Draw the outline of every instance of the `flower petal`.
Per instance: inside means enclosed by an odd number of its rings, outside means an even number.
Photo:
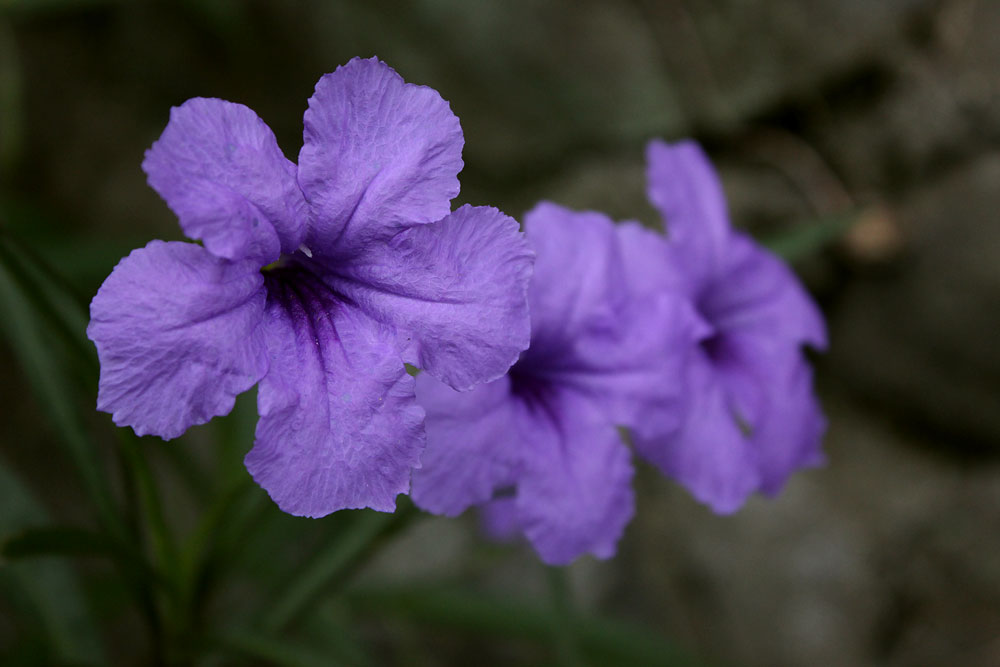
[[[408,489],[411,468],[417,466],[423,443],[423,410],[414,402],[413,379],[405,372],[394,332],[335,297],[322,283],[300,268],[270,271],[267,281],[268,296],[264,330],[272,367],[260,384],[258,398],[259,420],[254,448],[245,457],[246,468],[283,511],[296,515],[318,517],[341,509],[369,507],[382,511],[393,511],[396,495]]]
[[[406,83],[392,68],[374,58],[368,60],[354,59],[319,80],[305,115],[304,144],[299,157],[299,181],[310,202],[313,218],[307,244],[313,252],[335,257],[348,256],[411,225],[436,221],[448,214],[451,200],[459,193],[458,173],[463,168],[461,153],[464,141],[459,121],[443,98],[431,88]]]
[[[686,387],[681,381],[691,348],[696,342],[700,323],[689,303],[671,294],[664,294],[657,298],[637,300],[633,306],[623,312],[615,331],[603,331],[596,335],[581,335],[573,347],[577,358],[574,364],[544,375],[565,387],[571,387],[589,397],[604,410],[609,422],[631,428],[637,432],[650,435],[667,433],[678,428],[683,417]]]
[[[578,213],[544,202],[524,216],[528,236],[539,253],[529,294],[532,319],[532,344],[519,363],[556,384],[577,389],[603,408],[610,422],[633,427],[651,433],[662,433],[675,428],[679,423],[683,385],[678,381],[690,350],[704,327],[689,300],[662,283],[656,287],[637,286],[628,281],[622,255],[625,228],[616,227],[606,216],[595,212]],[[643,232],[658,239],[661,251],[666,245],[653,232]]]
[[[824,460],[819,446],[826,423],[813,390],[811,367],[797,344],[756,333],[730,332],[714,338],[711,343],[711,358],[716,378],[731,410],[749,431],[748,444],[754,453],[760,478],[760,490],[771,495],[780,491],[788,477],[799,468],[818,465]]]
[[[686,286],[679,267],[672,259],[672,249],[663,235],[647,228],[636,222],[625,222],[618,225],[618,235],[621,248],[626,277],[631,287],[643,294],[656,294],[668,290],[680,291]]]
[[[663,216],[670,244],[677,249],[677,261],[683,264],[685,274],[696,285],[716,275],[724,259],[731,226],[729,220],[724,192],[714,168],[698,144],[692,141],[683,141],[671,145],[655,139],[647,147],[647,193],[650,200]]]
[[[459,390],[502,376],[529,344],[530,326],[526,293],[534,256],[514,220],[492,208],[464,206],[438,222],[411,228],[327,274],[323,278],[335,291],[348,297],[372,317],[393,324],[413,339],[406,359]]]
[[[515,496],[506,496],[493,499],[479,507],[480,525],[484,534],[491,539],[504,542],[512,541],[520,537],[523,533],[521,526]]]
[[[635,444],[638,453],[660,468],[662,472],[684,486],[700,501],[710,506],[718,513],[729,513],[738,509],[757,488],[760,481],[755,453],[749,439],[741,431],[710,359],[699,349],[688,368],[687,382],[689,402],[681,428],[669,437],[646,438],[636,433]]]
[[[492,498],[496,489],[510,483],[521,445],[511,430],[512,404],[509,379],[505,377],[464,392],[458,392],[425,373],[417,376],[416,387],[417,402],[426,410],[427,446],[421,459],[422,467],[413,473],[411,496],[417,505],[431,513],[456,516],[472,505],[484,503]]]
[[[268,365],[260,327],[265,301],[262,278],[253,261],[233,262],[220,259],[195,244],[155,241],[123,258],[101,287],[90,306],[91,320],[86,333],[97,347],[101,369],[97,409],[112,413],[115,424],[132,426],[138,435],[155,434],[167,439],[177,437],[190,426],[230,412],[236,395],[250,388],[266,373]]]
[[[783,262],[741,232],[731,236],[726,263],[718,279],[703,294],[698,306],[718,331],[752,333],[775,340],[810,345],[818,349],[825,349],[827,345],[826,327],[820,310],[792,270]]]
[[[752,442],[757,455],[761,479],[761,492],[772,496],[778,494],[792,473],[801,468],[822,465],[825,460],[820,447],[826,423],[812,387],[812,371],[805,359],[800,359],[793,363],[771,387],[770,409],[753,431]]]
[[[596,212],[576,212],[549,202],[542,202],[524,216],[526,234],[538,255],[529,292],[531,319],[531,347],[525,354],[525,361],[534,368],[574,362],[579,355],[575,354],[572,346],[585,335],[599,335],[616,329],[620,312],[629,305],[630,294],[626,284],[620,249],[617,241],[614,223],[603,214]]]
[[[143,165],[150,184],[178,216],[181,226],[189,237],[202,240],[209,251],[218,256],[230,259],[254,258],[265,264],[277,259],[279,251],[292,252],[301,244],[305,220],[305,203],[296,181],[296,167],[282,153],[270,129],[252,110],[242,105],[216,99],[194,98],[171,110],[170,120],[159,140],[147,151]]]
[[[614,555],[618,541],[634,512],[634,497],[631,485],[633,470],[628,449],[621,441],[617,431],[590,402],[571,391],[562,391],[542,403],[527,401],[523,405],[521,437],[525,441],[523,467],[518,483],[516,501],[519,512],[519,523],[544,562],[551,564],[566,564],[582,554],[589,553],[599,558],[608,558]]]

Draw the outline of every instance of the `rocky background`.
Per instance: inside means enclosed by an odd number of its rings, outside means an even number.
[[[353,57],[377,54],[411,81],[437,88],[461,119],[467,137],[461,201],[493,204],[517,217],[541,198],[653,222],[643,191],[643,145],[651,137],[700,139],[721,168],[734,220],[764,239],[826,227],[837,216],[853,223],[846,233],[795,262],[828,315],[833,348],[818,361],[818,381],[830,422],[827,467],[798,474],[778,500],[755,499],[733,517],[716,517],[648,467],[640,469],[638,511],[614,561],[583,559],[570,568],[574,605],[650,628],[713,665],[1000,665],[1000,223],[1000,4],[983,0],[831,0],[756,2],[749,0],[514,0],[492,3],[449,0],[324,2],[224,1],[3,0],[0,14],[0,224],[60,268],[86,302],[120,256],[151,238],[179,238],[179,229],[138,168],[144,151],[165,126],[169,107],[198,94],[243,102],[270,124],[288,156],[297,155],[306,100],[319,76]],[[366,570],[366,580],[435,580],[458,570],[474,573],[480,585],[529,598],[546,593],[545,574],[526,547],[483,547],[470,517],[460,521],[428,520],[408,531]],[[72,471],[54,462],[43,410],[24,390],[24,372],[0,345],[0,398],[4,407],[0,455],[40,494],[51,513],[71,520],[81,512]],[[528,663],[535,659],[516,645],[438,637],[374,618],[363,631],[379,662],[405,664]],[[130,662],[129,620],[115,617],[105,629],[114,659]],[[197,451],[198,433],[176,446]],[[13,632],[0,617],[0,643]]]

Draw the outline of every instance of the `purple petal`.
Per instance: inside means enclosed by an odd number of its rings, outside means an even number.
[[[334,290],[348,297],[374,318],[393,324],[413,339],[406,359],[457,389],[463,389],[502,376],[529,343],[530,326],[526,294],[533,254],[514,220],[492,208],[464,206],[442,220],[406,230],[323,277]]]
[[[785,366],[789,355],[800,359],[803,353],[797,344],[789,345],[783,341],[755,335],[727,332],[718,334],[702,342],[702,346],[709,356],[717,379],[732,411],[750,430],[757,427],[769,408],[769,399],[776,377]]]
[[[181,226],[189,237],[202,240],[206,248],[215,255],[229,259],[254,258],[265,264],[277,259],[279,251],[290,253],[300,246],[304,232],[305,203],[296,181],[296,167],[282,153],[270,129],[254,112],[245,106],[216,99],[194,98],[171,110],[170,120],[159,140],[147,151],[143,165],[151,185],[178,216]]]
[[[826,327],[820,310],[790,268],[781,260],[759,246],[745,234],[737,233],[731,237],[726,265],[718,278],[703,294],[699,302],[699,308],[716,329],[725,332],[747,332],[777,341],[809,344],[819,349],[825,349],[827,345]]]
[[[101,370],[97,409],[112,413],[115,424],[132,426],[138,435],[155,434],[167,439],[177,437],[190,426],[230,412],[236,395],[252,387],[267,371],[268,363],[260,327],[265,301],[262,277],[253,261],[232,262],[218,258],[195,244],[154,241],[123,259],[102,285],[90,306],[91,320],[86,333],[97,347]]]
[[[418,506],[432,513],[456,516],[472,505],[483,503],[491,499],[496,489],[505,484],[510,484],[521,446],[515,433],[511,432],[512,404],[509,379],[504,377],[466,392],[458,392],[424,373],[418,376],[416,384],[417,401],[426,411],[427,446],[421,458],[422,468],[413,472],[411,497]]]
[[[799,359],[770,388],[771,398],[770,409],[754,429],[752,442],[758,457],[761,477],[761,490],[768,495],[777,495],[791,474],[800,468],[820,466],[825,460],[820,447],[826,423],[812,387],[812,371],[805,359]]]
[[[488,537],[494,540],[507,542],[517,539],[523,532],[520,522],[515,496],[508,496],[491,500],[481,505],[479,509],[482,531]]]
[[[531,316],[531,347],[525,354],[525,361],[533,366],[559,364],[564,357],[574,358],[572,346],[581,336],[615,330],[620,312],[627,307],[630,296],[626,285],[621,255],[612,221],[603,214],[595,212],[576,212],[548,202],[542,202],[524,216],[526,233],[537,254],[534,274],[529,292]]]
[[[565,387],[571,387],[588,396],[603,409],[609,422],[630,427],[637,432],[650,435],[673,431],[680,425],[685,403],[684,393],[686,389],[681,381],[691,347],[695,343],[700,323],[689,303],[670,294],[663,294],[660,298],[637,300],[633,307],[623,311],[616,330],[590,333],[582,336],[573,345],[577,361],[558,370],[544,373],[547,377]]]
[[[731,412],[748,431],[747,445],[754,454],[760,479],[759,489],[771,495],[777,493],[794,470],[822,463],[820,444],[825,422],[812,388],[812,371],[798,344],[756,333],[729,332],[712,338],[707,344],[715,376]]]
[[[678,380],[689,352],[704,327],[687,298],[661,284],[657,289],[636,286],[626,280],[627,271],[622,262],[622,229],[600,213],[578,213],[544,202],[525,216],[527,234],[539,253],[529,294],[533,328],[531,345],[519,364],[563,387],[572,387],[587,395],[605,410],[609,421],[660,434],[675,428],[679,422],[683,386]]]
[[[406,83],[392,68],[374,58],[368,60],[354,59],[319,80],[305,115],[304,145],[299,156],[299,181],[309,200],[314,220],[306,243],[314,252],[337,257],[348,256],[411,225],[436,221],[448,214],[451,200],[459,193],[458,172],[463,168],[461,153],[464,141],[459,121],[439,94],[431,88]]]
[[[715,170],[698,144],[692,141],[684,141],[671,145],[655,139],[647,147],[647,193],[650,200],[663,216],[670,244],[677,249],[677,261],[683,264],[685,274],[696,285],[716,275],[724,259],[731,227],[728,216],[724,192]]]
[[[283,511],[296,515],[319,517],[341,509],[369,507],[382,511],[393,511],[396,495],[408,489],[411,468],[417,466],[423,443],[423,411],[414,401],[413,380],[404,370],[394,332],[333,296],[324,285],[299,267],[270,272],[267,282],[268,296],[264,330],[272,368],[261,382],[258,397],[259,420],[254,448],[245,457],[246,468]]]
[[[634,511],[634,498],[631,486],[633,470],[628,449],[621,441],[616,430],[590,402],[569,391],[523,403],[526,416],[521,422],[531,426],[522,430],[524,460],[516,497],[520,523],[542,560],[550,564],[566,564],[582,554],[589,553],[599,558],[608,558],[614,555],[617,543]]]
[[[699,350],[688,367],[687,383],[689,402],[684,423],[671,437],[645,438],[636,433],[635,442],[637,451],[645,458],[659,467],[663,473],[681,483],[700,501],[707,504],[720,513],[730,513],[739,508],[750,494],[757,489],[760,479],[757,468],[757,458],[749,440],[741,431],[712,361]]]
[[[625,222],[618,225],[618,234],[627,279],[630,286],[642,294],[659,294],[666,290],[679,291],[687,287],[680,268],[672,258],[673,250],[662,234],[652,231],[635,222]]]

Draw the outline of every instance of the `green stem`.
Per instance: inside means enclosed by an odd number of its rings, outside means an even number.
[[[568,570],[564,567],[546,567],[553,609],[557,618],[562,620],[555,625],[554,640],[559,665],[563,667],[580,667],[585,664],[581,654],[578,640],[575,633],[576,629],[576,613],[572,600]]]
[[[369,511],[359,516],[357,522],[346,535],[338,535],[324,548],[283,588],[283,593],[274,603],[260,624],[263,630],[272,634],[284,628],[321,597],[330,594],[367,560],[378,548],[420,513],[409,501],[402,501],[394,514],[388,514]]]

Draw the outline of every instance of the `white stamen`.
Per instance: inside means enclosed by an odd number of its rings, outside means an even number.
[[[298,250],[300,251],[309,258],[311,259],[312,257],[312,252],[304,243],[299,246]]]

